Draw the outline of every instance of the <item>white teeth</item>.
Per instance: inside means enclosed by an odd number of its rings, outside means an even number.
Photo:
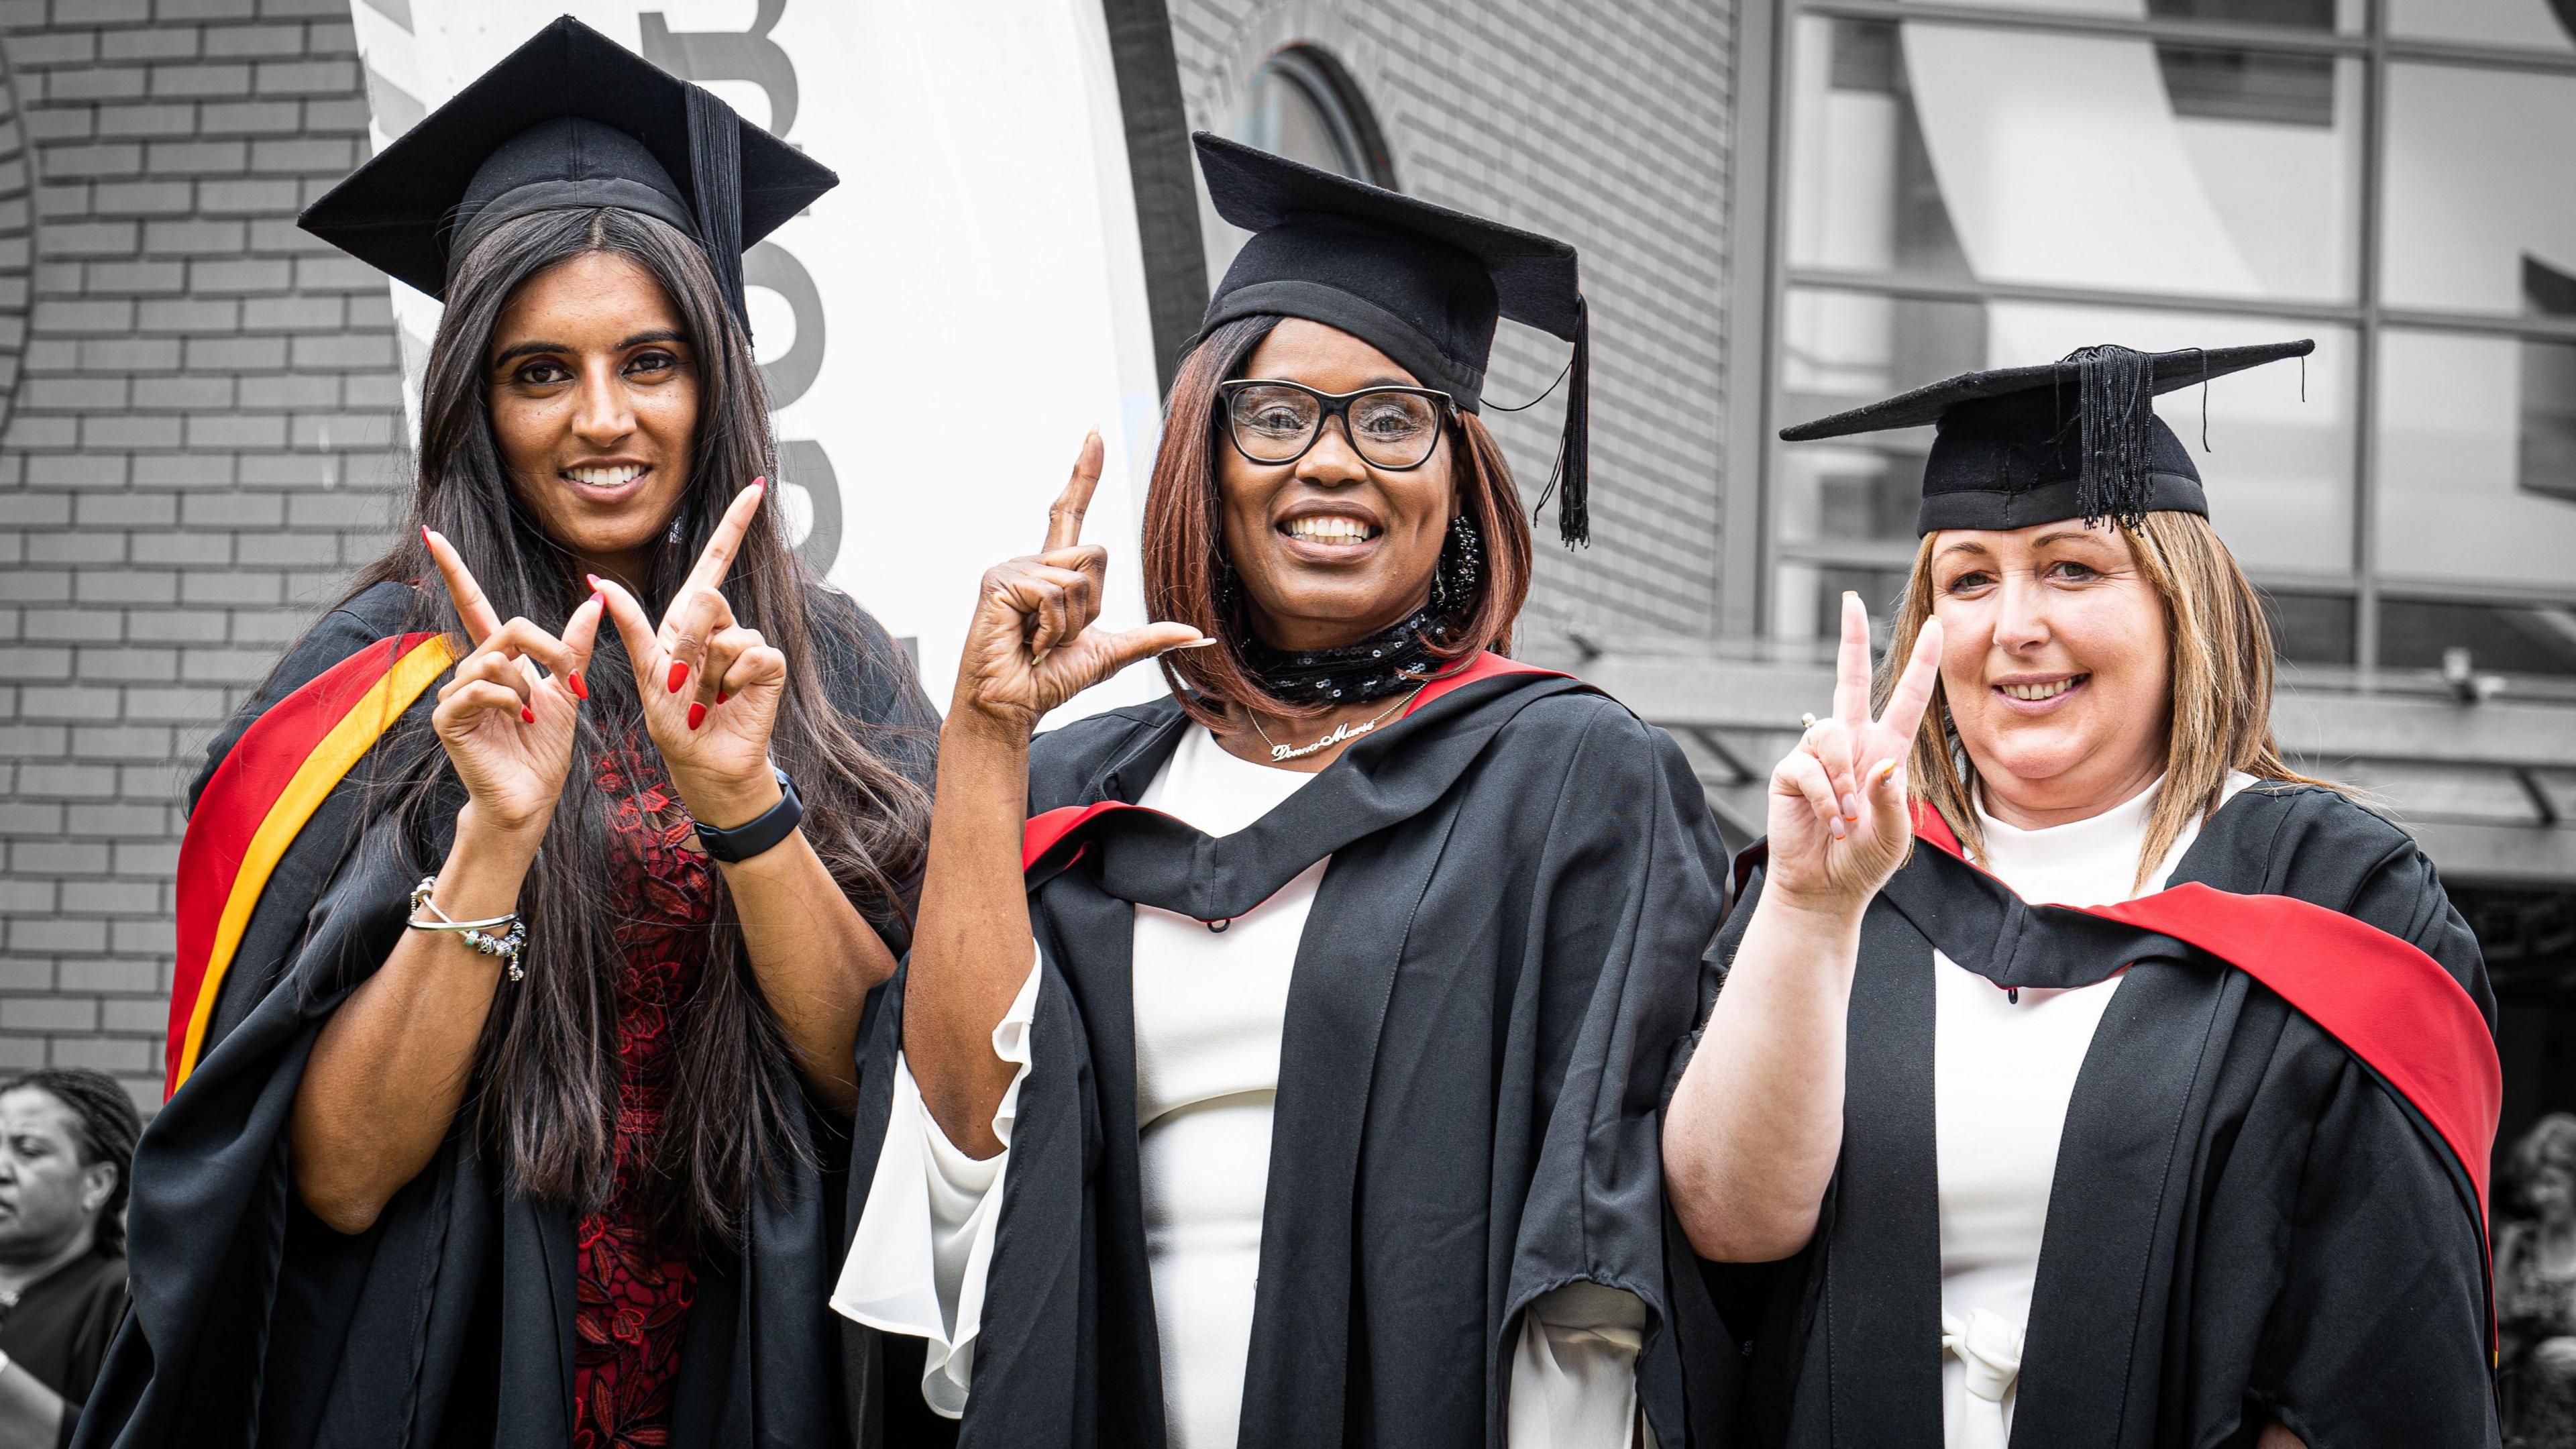
[[[575,468],[566,470],[566,476],[586,486],[599,487],[617,487],[633,481],[645,471],[643,465],[621,465],[612,467]]]
[[[1368,526],[1359,520],[1342,516],[1322,515],[1296,518],[1286,523],[1286,531],[1293,537],[1307,541],[1336,544],[1365,542],[1370,533]]]
[[[2076,676],[2044,684],[2007,684],[1998,687],[2012,697],[2027,701],[2039,701],[2053,698],[2066,692],[2081,680],[2083,676]]]

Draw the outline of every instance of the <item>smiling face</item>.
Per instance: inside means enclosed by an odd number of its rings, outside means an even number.
[[[487,370],[492,427],[517,496],[548,534],[592,568],[637,581],[688,487],[700,398],[695,356],[678,309],[644,266],[613,253],[590,251],[528,279],[508,301],[493,328]]]
[[[1394,625],[1428,599],[1435,567],[1457,502],[1453,478],[1453,440],[1447,427],[1426,461],[1406,471],[1374,468],[1354,450],[1341,422],[1328,420],[1312,447],[1292,464],[1253,463],[1231,442],[1221,420],[1215,452],[1224,549],[1241,581],[1256,636],[1277,649],[1310,650],[1349,644]],[[1327,395],[1379,386],[1419,386],[1416,378],[1368,343],[1324,324],[1293,318],[1280,322],[1246,361],[1244,378],[1293,381]]]
[[[1943,624],[1942,684],[1951,717],[1983,783],[1986,809],[2008,823],[2027,828],[2090,817],[2132,798],[2164,772],[2172,687],[2167,612],[2154,586],[2142,575],[2128,540],[2114,529],[2069,521],[2006,532],[1952,530],[1935,535],[1931,568],[1934,613]]]
[[[0,1094],[0,1261],[16,1264],[41,1263],[63,1252],[94,1229],[96,1214],[112,1192],[118,1169],[109,1163],[82,1164],[80,1123],[71,1109],[51,1093],[35,1086]]]

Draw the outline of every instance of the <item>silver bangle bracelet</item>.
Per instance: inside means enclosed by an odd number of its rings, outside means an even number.
[[[459,921],[449,917],[429,899],[438,878],[433,874],[422,877],[411,893],[412,918],[405,922],[407,929],[458,934],[464,944],[482,954],[507,959],[507,976],[513,983],[525,979],[521,958],[526,942],[526,929],[515,912],[481,920]],[[436,919],[425,922],[416,918],[422,910]],[[492,935],[493,928],[507,926],[506,934]]]

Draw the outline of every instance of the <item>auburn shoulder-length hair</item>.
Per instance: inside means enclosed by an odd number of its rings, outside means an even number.
[[[1142,575],[1148,616],[1187,624],[1221,643],[1215,648],[1167,652],[1159,662],[1176,698],[1192,718],[1211,728],[1223,727],[1237,708],[1256,708],[1273,718],[1318,716],[1329,707],[1283,700],[1265,691],[1246,665],[1243,649],[1250,632],[1241,597],[1221,598],[1220,583],[1233,573],[1224,551],[1218,473],[1220,383],[1235,378],[1282,318],[1263,314],[1220,325],[1189,353],[1172,385],[1145,508],[1142,536]],[[1444,662],[1468,658],[1481,649],[1507,653],[1530,584],[1532,543],[1528,517],[1500,447],[1475,414],[1453,410],[1445,448],[1460,511],[1477,531],[1482,555],[1473,597],[1449,612],[1449,638],[1433,652]]]
[[[2205,516],[2157,510],[2136,526],[2116,524],[2164,609],[2168,631],[2170,704],[2167,726],[2166,773],[2151,813],[2134,883],[2140,887],[2186,828],[2218,809],[2230,774],[2240,770],[2258,781],[2319,786],[2340,791],[2345,787],[2291,771],[2279,751],[2269,720],[2276,669],[2275,647],[2260,597]],[[1910,795],[1935,807],[1968,851],[1982,858],[1986,845],[1975,805],[1978,772],[1962,743],[1938,681],[1909,757]],[[1873,694],[1882,709],[1933,608],[1935,533],[1925,535],[1913,565],[1888,651],[1881,662]]]

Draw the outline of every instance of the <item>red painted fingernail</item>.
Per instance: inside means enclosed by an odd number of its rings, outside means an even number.
[[[675,662],[669,671],[667,683],[668,692],[677,693],[682,687],[687,677],[689,667],[683,662]]]
[[[715,703],[720,705],[726,702],[729,697],[728,692],[720,689],[715,699]]]
[[[601,580],[595,574],[586,574],[585,578],[592,588],[594,597],[601,597],[604,592]]]
[[[523,706],[522,713],[523,722],[531,724],[535,723],[536,719],[532,709]]]
[[[431,541],[431,532],[424,523],[420,529],[425,548],[429,546]]]
[[[692,702],[688,708],[687,719],[688,728],[694,732],[701,725],[707,713],[707,707],[704,703]]]
[[[566,677],[568,686],[577,699],[585,701],[589,698],[589,692],[578,671],[570,671]]]
[[[764,491],[768,485],[768,480],[763,476],[754,479],[750,485],[751,488]]]

